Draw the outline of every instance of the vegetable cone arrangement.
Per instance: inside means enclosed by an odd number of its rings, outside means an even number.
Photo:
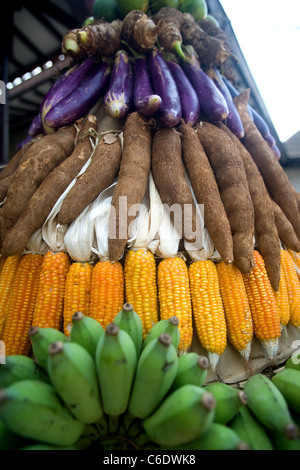
[[[190,2],[181,1],[178,8],[165,6],[125,11],[124,6],[107,10],[108,20],[96,0],[94,18],[82,27],[68,32],[62,39],[62,51],[72,59],[69,69],[59,76],[44,98],[39,113],[30,125],[27,137],[0,175],[0,340],[4,342],[8,364],[0,366],[0,448],[2,434],[10,436],[12,448],[120,448],[123,441],[132,448],[184,449],[299,448],[297,433],[297,390],[292,379],[267,381],[258,374],[248,379],[245,395],[229,385],[205,390],[208,371],[218,373],[219,360],[227,348],[235,350],[249,376],[253,340],[259,343],[267,364],[276,365],[281,341],[287,327],[300,334],[300,271],[297,263],[300,256],[299,196],[288,180],[279,160],[280,154],[266,123],[249,104],[250,90],[237,91],[230,65],[232,54],[225,34],[204,7],[192,12]],[[16,405],[38,418],[25,425],[14,411]],[[60,378],[66,373],[81,386],[67,387]],[[269,407],[264,410],[258,398],[267,395]],[[69,432],[62,435],[57,430],[66,426]],[[121,368],[113,370],[112,356]],[[201,347],[201,355],[195,352],[195,345]],[[76,414],[71,404],[77,402]]]

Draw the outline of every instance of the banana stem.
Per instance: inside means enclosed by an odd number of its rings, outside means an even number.
[[[119,416],[110,416],[112,415],[108,416],[108,427],[109,433],[114,434],[118,430],[119,424]]]
[[[105,414],[102,415],[101,419],[94,423],[100,435],[101,434],[103,433],[106,434],[108,433],[108,426],[107,419]]]
[[[126,413],[123,420],[123,426],[125,430],[125,432],[127,432],[132,424],[135,420],[136,418],[129,413]]]

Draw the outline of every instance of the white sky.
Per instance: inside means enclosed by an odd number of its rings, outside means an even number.
[[[230,21],[248,66],[280,139],[283,142],[300,130],[300,0],[220,0],[223,7]]]

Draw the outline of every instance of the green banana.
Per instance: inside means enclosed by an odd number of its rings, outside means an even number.
[[[28,331],[28,335],[31,341],[32,345],[32,351],[35,358],[40,365],[47,371],[47,367],[48,351],[50,344],[56,341],[66,342],[70,339],[60,331],[53,328],[42,328],[35,326],[31,326]]]
[[[257,419],[268,429],[278,431],[282,433],[289,439],[295,439],[298,435],[298,429],[292,418],[287,402],[282,394],[276,386],[269,378],[262,374],[258,373],[248,379],[243,387],[248,399],[248,406]]]
[[[6,387],[18,381],[26,379],[31,379],[44,381],[49,383],[49,379],[48,375],[45,370],[30,357],[23,355],[12,355],[6,357],[6,363],[0,366],[0,388]]]
[[[211,392],[216,400],[215,417],[214,421],[222,424],[226,424],[232,419],[233,419],[240,407],[247,404],[247,397],[245,392],[239,389],[222,382],[215,382],[205,386],[206,391]]]
[[[285,368],[290,368],[295,369],[299,371],[300,371],[300,353],[296,354],[294,354],[287,360],[285,364]]]
[[[80,436],[84,427],[84,423],[79,422],[62,402],[54,387],[41,381],[31,380],[24,380],[15,383],[4,389],[0,389],[0,417],[9,430],[21,436],[38,441],[42,438],[45,444],[64,446],[74,445]]]
[[[100,338],[104,332],[102,325],[95,319],[91,317],[86,316],[81,312],[78,311],[73,314],[72,319],[72,325],[70,333],[70,338],[71,342],[74,342],[79,344],[87,350],[94,359],[97,345]]]
[[[192,384],[200,386],[204,385],[207,377],[207,373],[209,366],[209,362],[207,357],[201,356],[194,352],[192,352],[179,356],[178,361],[178,367],[176,375],[171,387],[171,392],[183,385],[188,384]]]
[[[300,370],[289,368],[285,368],[273,376],[272,381],[280,391],[284,397],[287,402],[288,406],[296,412],[300,413]]]
[[[179,446],[171,447],[167,450],[249,450],[249,447],[246,442],[242,441],[238,435],[234,430],[227,426],[219,423],[213,422],[204,433],[200,435],[197,439],[184,445]]]
[[[228,425],[240,438],[242,440],[247,443],[251,450],[273,450],[273,445],[267,433],[265,428],[255,417],[251,412],[247,406],[242,406],[244,407],[240,407],[237,413],[233,419]]]
[[[123,330],[127,331],[134,343],[136,348],[137,356],[138,358],[141,351],[143,340],[143,325],[141,319],[137,313],[133,310],[133,306],[129,303],[125,303],[122,309],[115,317],[113,321],[115,323]]]
[[[20,446],[28,444],[28,440],[11,431],[10,430],[4,423],[1,418],[0,421],[0,450],[14,450],[19,448]]]
[[[270,431],[270,436],[274,446],[275,450],[300,450],[300,437],[296,438],[292,440],[284,436],[281,432],[275,431]]]
[[[94,361],[88,352],[79,344],[70,342],[66,343],[57,341],[50,345],[47,367],[51,381],[60,396],[66,404],[76,419],[86,424],[92,423],[101,419],[103,415],[103,412],[100,401],[100,396],[97,373]]]
[[[111,323],[106,328],[98,343],[95,356],[96,367],[104,411],[107,415],[114,416],[118,416],[126,411],[128,404],[137,363],[137,358],[136,349],[132,339],[126,331],[120,329],[117,324]]]
[[[157,443],[161,446],[175,446],[182,445],[195,440],[207,430],[212,423],[214,418],[216,402],[212,394],[208,392],[202,387],[196,386],[192,384],[188,384],[181,387],[166,397],[156,410],[148,417],[142,421],[143,428],[153,442]]]
[[[160,334],[164,333],[168,333],[172,338],[173,344],[177,350],[179,344],[180,338],[180,332],[178,327],[179,325],[179,319],[175,316],[173,316],[168,319],[161,320],[156,323],[151,329],[146,336],[143,342],[142,349],[143,349],[153,340],[159,337]]]
[[[176,375],[178,364],[178,359],[176,349],[172,342],[172,337],[167,333],[163,333],[156,339],[150,342],[143,350],[139,358],[128,407],[129,413],[133,416],[143,419],[150,415],[165,396],[169,390]]]

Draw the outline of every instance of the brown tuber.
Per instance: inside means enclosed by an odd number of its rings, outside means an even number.
[[[93,115],[89,115],[83,124],[79,133],[77,143],[72,153],[50,172],[41,183],[28,201],[15,223],[9,231],[4,239],[1,250],[2,254],[11,255],[21,253],[25,248],[32,234],[43,225],[53,206],[79,172],[90,156],[92,151],[92,145],[89,139],[91,130],[95,131],[97,128],[97,120]]]
[[[152,164],[151,168],[154,182],[163,203],[169,207],[171,219],[178,234],[188,241],[194,241],[197,237],[197,213],[194,199],[186,178],[184,166],[182,159],[182,150],[180,133],[173,128],[164,127],[156,131],[153,137],[152,152]]]
[[[280,275],[280,255],[281,251],[280,242],[278,235],[271,199],[266,188],[262,177],[256,165],[247,149],[243,145],[239,139],[222,123],[217,125],[226,132],[230,136],[237,148],[242,158],[247,178],[250,193],[254,210],[254,216],[255,239],[258,250],[263,257],[271,284],[274,290],[277,291],[279,287]]]
[[[293,226],[298,239],[300,239],[300,215],[294,189],[279,161],[275,158],[271,148],[264,139],[251,118],[248,111],[248,104],[250,93],[250,89],[246,89],[242,93],[233,99],[240,115],[243,125],[245,133],[242,142],[251,155],[257,166],[264,180],[267,189],[272,199],[277,203]]]
[[[78,127],[77,127],[78,122],[65,127],[60,128],[52,134],[46,135],[32,144],[16,170],[14,178],[7,192],[6,198],[1,209],[0,215],[1,244],[7,234],[8,230],[14,225],[27,203],[39,186],[53,169],[72,153],[75,145],[75,139]]]
[[[98,20],[80,29],[76,29],[68,32],[63,38],[62,47],[63,52],[70,54],[75,59],[79,59],[86,56],[93,56],[108,57],[114,54],[121,47],[122,21],[118,19],[111,22],[108,22],[104,20]]]
[[[231,54],[227,49],[227,45],[221,40],[206,33],[194,19],[190,13],[183,13],[184,20],[181,26],[181,33],[184,44],[193,46],[197,54],[201,64],[201,67],[205,69],[209,68],[213,65],[220,66],[226,61]]]
[[[222,259],[226,262],[233,262],[233,244],[230,226],[219,191],[213,171],[197,134],[193,127],[182,122],[178,129],[181,135],[182,149],[183,160],[198,204],[204,204],[204,218],[205,224],[214,244]]]
[[[207,122],[200,122],[197,127],[197,133],[212,167],[218,186],[221,198],[225,208],[230,225],[233,239],[233,246],[234,262],[243,274],[249,274],[254,266],[253,253],[254,225],[254,211],[245,170],[242,159],[239,152],[226,132],[215,125]]]
[[[116,261],[122,257],[129,236],[128,231],[130,223],[135,219],[137,212],[146,192],[151,162],[151,147],[152,141],[151,130],[151,124],[147,119],[137,112],[130,113],[126,120],[123,135],[123,151],[117,183],[113,193],[108,225],[108,242],[109,260]]]
[[[77,180],[64,199],[58,215],[58,223],[62,224],[70,224],[101,192],[112,184],[117,176],[119,171],[122,153],[122,149],[120,137],[114,134],[104,134],[99,140],[89,165],[85,171]]]
[[[157,25],[156,23],[144,13],[138,10],[132,10],[127,14],[123,20],[122,31],[122,39],[127,42],[128,45],[132,47],[136,50],[140,52],[145,52],[153,47],[157,40],[158,34],[161,30],[163,26],[163,20],[158,21]]]

